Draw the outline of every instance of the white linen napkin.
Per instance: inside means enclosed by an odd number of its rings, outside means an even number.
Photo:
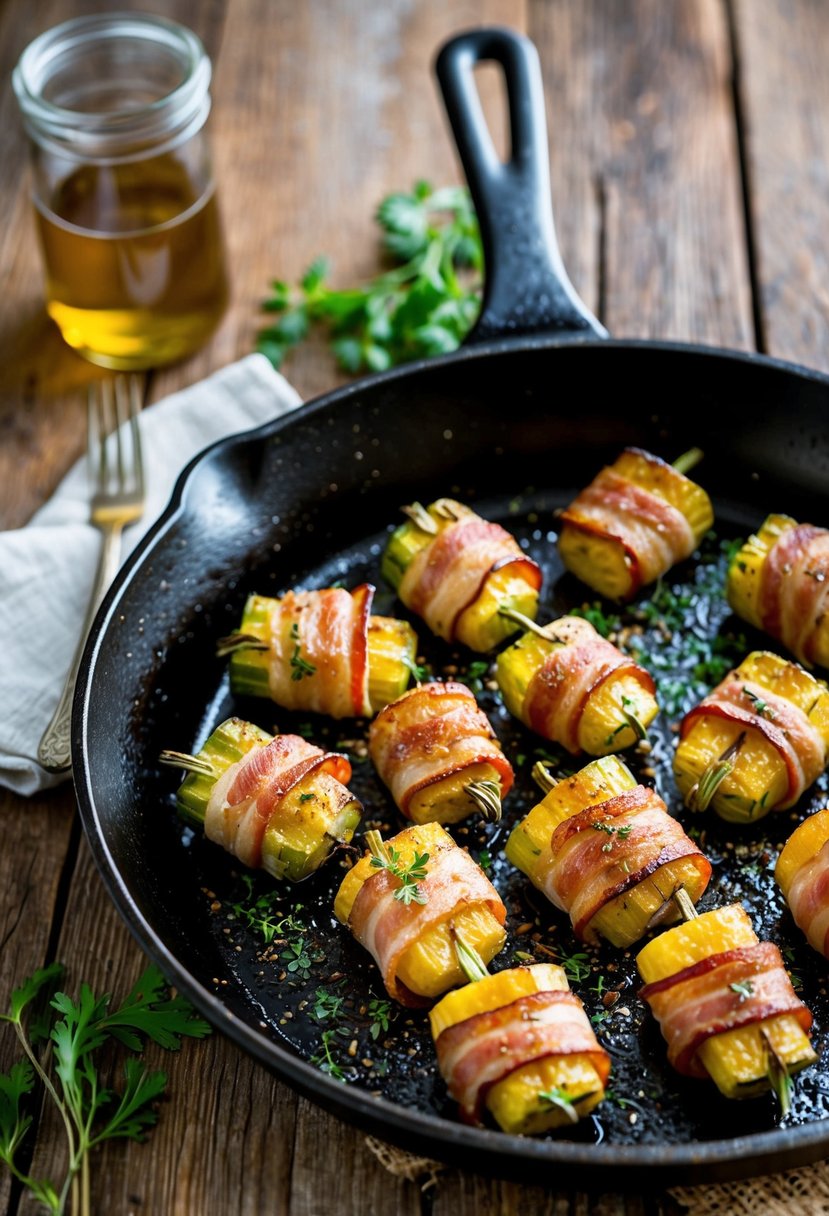
[[[36,761],[39,742],[55,710],[82,628],[100,550],[100,533],[89,523],[90,491],[85,459],[72,468],[49,501],[24,528],[0,533],[0,784],[26,796],[57,784],[71,774],[48,774]],[[123,532],[122,555],[123,560],[167,505],[177,475],[196,453],[223,436],[251,429],[300,405],[299,395],[262,355],[254,354],[228,366],[207,379],[144,409],[141,420],[147,498],[143,518]]]

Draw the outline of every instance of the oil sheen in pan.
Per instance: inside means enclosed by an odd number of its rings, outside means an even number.
[[[453,1119],[454,1111],[437,1070],[426,1014],[389,1004],[374,962],[333,917],[333,899],[348,860],[335,856],[314,878],[296,886],[277,886],[267,875],[239,873],[221,850],[181,829],[183,879],[203,901],[205,925],[230,972],[249,995],[262,1029],[345,1084],[359,1086],[404,1106]],[[527,959],[562,962],[613,1062],[607,1097],[593,1117],[555,1136],[617,1144],[674,1144],[719,1139],[771,1129],[781,1124],[772,1096],[735,1103],[722,1098],[712,1084],[681,1079],[666,1063],[664,1041],[638,998],[634,951],[621,952],[606,944],[594,950],[576,941],[567,920],[504,859],[501,851],[512,826],[541,798],[529,775],[534,760],[545,759],[559,776],[584,764],[535,736],[507,715],[478,655],[453,649],[429,635],[422,622],[412,618],[433,678],[456,677],[470,684],[490,717],[517,774],[499,826],[471,820],[450,830],[486,868],[507,905],[509,938],[490,968],[498,970]],[[824,1050],[829,1014],[823,964],[794,926],[772,877],[777,852],[797,821],[826,802],[826,775],[795,812],[774,813],[749,828],[726,824],[711,813],[693,817],[682,806],[670,770],[676,735],[670,727],[720,677],[714,665],[731,666],[750,650],[775,646],[730,615],[722,594],[729,542],[746,530],[718,518],[718,533],[705,539],[699,554],[670,573],[663,584],[622,612],[606,602],[599,606],[615,630],[633,627],[626,644],[640,651],[658,680],[663,710],[651,730],[652,752],[624,754],[638,778],[655,786],[713,863],[714,872],[700,910],[743,900],[760,937],[779,943],[802,997],[815,1016],[812,1039],[820,1061],[796,1077],[788,1127],[829,1116],[829,1067]],[[366,723],[338,722],[290,713],[262,700],[231,697],[225,677],[205,715],[204,733],[233,712],[268,729],[306,733],[323,746],[348,751],[355,767],[351,786],[367,808],[362,826],[394,833],[404,824],[365,756]],[[553,542],[551,498],[529,491],[518,500],[478,502],[478,510],[508,527],[545,570],[540,620],[597,601],[591,592],[562,571]],[[378,575],[385,532],[368,539],[322,566],[292,570],[283,584],[258,579],[256,591],[276,595],[291,586],[322,587],[341,579],[347,587],[368,579],[378,587],[375,611],[408,615]],[[240,605],[238,598],[227,608],[227,632],[237,623]],[[705,643],[719,637],[713,666]]]

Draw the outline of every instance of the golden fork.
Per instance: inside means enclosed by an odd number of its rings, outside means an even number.
[[[99,381],[90,386],[88,398],[88,455],[90,479],[94,486],[89,521],[102,532],[102,546],[96,575],[80,639],[57,707],[38,747],[38,762],[50,772],[65,772],[71,767],[71,717],[73,694],[84,646],[96,612],[119,567],[121,534],[124,527],[142,517],[145,502],[144,473],[138,416],[142,405],[141,379],[136,375]]]

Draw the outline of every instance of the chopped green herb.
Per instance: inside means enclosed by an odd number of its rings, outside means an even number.
[[[771,706],[761,697],[744,685],[742,691],[752,705],[754,710],[759,716],[771,719],[775,718],[775,712]]]
[[[488,849],[484,848],[479,851],[477,859],[477,862],[481,869],[486,872],[491,869],[492,863],[491,855]]]
[[[337,1080],[345,1082],[346,1078],[342,1068],[336,1056],[336,1037],[343,1032],[336,1028],[330,1028],[323,1031],[321,1035],[321,1049],[311,1057],[311,1063]]]
[[[729,985],[730,989],[738,996],[741,1004],[748,999],[754,994],[754,987],[750,978],[743,981],[734,982]]]
[[[570,615],[580,617],[588,621],[602,637],[607,638],[610,634],[618,631],[621,626],[621,620],[618,615],[605,613],[599,601],[595,601],[591,604],[585,604],[570,610]]]
[[[615,826],[607,821],[596,821],[591,824],[592,829],[596,831],[603,832],[612,838],[603,845],[601,850],[604,854],[612,851],[614,839],[625,840],[630,834],[632,830],[632,825],[628,824],[627,825]]]
[[[370,1020],[369,1033],[372,1039],[376,1041],[382,1033],[388,1032],[392,1010],[391,1002],[383,999],[373,999],[368,1004],[367,1013]]]
[[[312,1010],[312,1016],[318,1022],[337,1019],[341,1014],[344,1002],[344,998],[331,993],[322,988],[316,988]]]

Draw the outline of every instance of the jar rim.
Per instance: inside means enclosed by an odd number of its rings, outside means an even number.
[[[211,78],[211,64],[200,38],[190,29],[161,15],[121,11],[75,17],[42,33],[25,48],[13,72],[13,86],[28,132],[38,142],[51,142],[66,150],[82,151],[87,142],[86,154],[105,155],[126,149],[124,145],[136,140],[141,147],[162,138],[166,139],[205,121],[209,108],[208,92]],[[59,60],[90,45],[137,39],[157,43],[180,57],[183,78],[168,92],[144,104],[101,111],[75,109],[55,103],[43,96],[43,89]]]

